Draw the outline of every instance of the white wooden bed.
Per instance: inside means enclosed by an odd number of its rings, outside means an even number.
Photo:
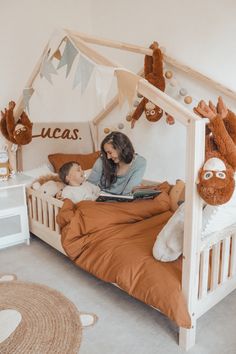
[[[187,170],[186,189],[186,209],[184,235],[183,269],[182,278],[182,289],[188,302],[188,308],[193,325],[192,329],[180,328],[179,342],[182,347],[186,349],[190,348],[195,342],[196,325],[197,319],[232,291],[236,288],[236,225],[225,230],[217,232],[205,239],[201,239],[201,217],[202,203],[195,189],[195,178],[198,170],[197,157],[197,153],[193,154],[193,158],[189,157],[192,151],[197,151],[197,145],[196,133],[204,130],[204,126],[200,120],[193,120],[187,124],[188,135],[193,134],[192,139],[188,138],[188,146],[189,154]],[[56,216],[63,202],[55,198],[43,196],[38,192],[28,187],[27,192],[30,231],[44,241],[62,253],[65,254],[61,244],[59,227],[56,222]],[[33,148],[31,144],[30,149],[32,154]]]
[[[186,300],[192,323],[192,329],[180,328],[179,341],[180,346],[187,350],[195,344],[195,339],[197,319],[232,291],[236,288],[236,228],[230,228],[228,233],[216,233],[206,240],[201,238],[202,210],[202,202],[196,190],[196,182],[198,171],[204,160],[205,138],[205,120],[199,118],[177,102],[151,85],[141,77],[138,83],[137,91],[167,112],[186,127],[187,136],[186,151],[186,198],[183,255],[182,278],[182,290]],[[30,231],[37,236],[64,254],[60,240],[60,231],[55,219],[62,202],[54,198],[48,197],[42,197],[39,193],[28,188],[27,195],[29,211]],[[94,120],[95,133],[100,121],[112,107],[112,103],[106,112],[102,112]],[[70,34],[74,41],[78,41],[84,45],[82,37]],[[84,40],[100,44],[89,37],[83,37]],[[135,48],[137,52],[149,53],[150,49],[143,50]],[[102,43],[114,47],[120,47],[112,43],[107,43]],[[31,84],[36,72],[30,79]],[[129,49],[134,51],[135,47]],[[125,49],[129,50],[127,45]],[[33,154],[31,145],[31,154]]]

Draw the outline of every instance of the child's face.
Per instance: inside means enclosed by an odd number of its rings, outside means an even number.
[[[85,177],[84,172],[81,167],[81,166],[77,164],[73,164],[66,178],[67,178],[67,181],[70,186],[78,186],[82,184],[85,180]]]

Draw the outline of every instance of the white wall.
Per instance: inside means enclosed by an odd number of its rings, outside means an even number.
[[[182,0],[148,0],[144,1],[130,0],[58,0],[54,1],[46,0],[10,0],[6,1],[0,0],[1,15],[0,28],[0,46],[1,50],[0,63],[0,110],[12,99],[17,100],[44,46],[54,29],[58,27],[64,27],[93,34],[99,36],[140,45],[147,46],[154,40],[158,41],[160,45],[166,47],[167,54],[190,66],[236,91],[236,49],[234,37],[236,32],[236,22],[234,18],[236,7],[235,0],[200,0],[196,1]],[[161,180],[167,179],[172,182],[177,178],[184,178],[184,165],[185,131],[179,124],[169,127],[163,119],[156,123],[149,123],[143,116],[137,123],[135,129],[131,131],[130,127],[125,118],[128,109],[124,106],[121,111],[117,110],[106,120],[102,123],[100,131],[100,139],[104,136],[103,127],[110,127],[117,128],[117,124],[121,122],[125,124],[125,132],[129,135],[134,143],[136,150],[147,158],[148,164],[146,177]],[[201,98],[215,98],[220,94],[199,82],[190,80],[186,77],[179,76],[179,81],[195,99],[194,104]],[[112,49],[99,49],[108,54],[115,60],[135,71],[139,70],[143,64],[143,55],[130,54]],[[236,103],[226,99],[230,107],[235,107]],[[180,96],[175,93],[176,100],[181,100]],[[167,92],[173,94],[167,86]]]
[[[113,1],[105,0],[96,1],[92,0],[92,15],[93,31],[97,36],[135,44],[147,47],[153,40],[157,40],[161,46],[166,47],[166,54],[193,68],[236,91],[236,48],[234,36],[236,32],[236,23],[235,18],[236,4],[234,0],[227,0],[223,2],[218,0],[200,0],[196,1],[182,0],[148,0],[144,1],[128,0]],[[108,127],[117,127],[117,123],[125,123],[125,131],[131,138],[134,143],[136,150],[147,158],[148,163],[146,176],[147,178],[163,180],[167,179],[172,182],[177,178],[185,178],[185,130],[179,123],[169,127],[163,120],[156,123],[150,123],[142,116],[136,125],[135,129],[131,131],[125,120],[127,109],[123,108],[122,112],[117,110],[103,123],[101,128]],[[219,93],[201,82],[191,80],[185,75],[181,75],[175,71],[178,81],[194,98],[193,104],[187,107],[191,109],[201,98],[216,100]],[[109,53],[113,59],[137,71],[143,64],[143,57],[139,55],[129,55],[121,51],[104,49],[103,53]],[[167,85],[167,92],[178,100],[183,101],[180,96]],[[226,99],[227,104],[232,108],[236,108],[236,102]],[[101,139],[104,135],[103,129],[100,129]]]
[[[170,55],[231,88],[236,90],[236,72],[235,68],[236,58],[236,47],[235,43],[236,23],[235,19],[236,9],[236,4],[235,0],[200,0],[196,1],[190,0],[147,0],[143,1],[131,0],[121,0],[117,1],[113,0],[92,0],[92,16],[93,30],[94,34],[117,40],[124,41],[145,46],[149,45],[153,40],[157,40],[163,46],[167,48],[167,53]]]
[[[91,32],[91,1],[75,0],[57,0],[53,1],[47,0],[0,0],[1,17],[0,26],[0,46],[1,50],[0,63],[0,108],[5,107],[9,100],[17,100],[34,67],[46,44],[54,30],[59,27],[79,30],[83,32]]]

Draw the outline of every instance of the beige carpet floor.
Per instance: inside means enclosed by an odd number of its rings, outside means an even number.
[[[52,287],[61,292],[67,297],[81,310],[96,313],[99,319],[95,326],[83,329],[82,340],[79,354],[181,354],[185,353],[177,346],[178,334],[178,328],[163,315],[142,303],[132,298],[114,286],[105,283],[97,279],[78,268],[64,256],[41,241],[37,238],[33,238],[30,246],[22,245],[11,247],[0,251],[0,273],[15,273],[21,280],[36,282]],[[187,353],[192,354],[236,354],[236,337],[235,333],[236,323],[236,292],[233,292],[198,321],[197,332],[197,344]]]

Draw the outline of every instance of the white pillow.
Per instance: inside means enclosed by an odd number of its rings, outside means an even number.
[[[157,236],[157,238],[153,247],[153,254],[154,258],[160,261],[167,262],[175,260],[181,255],[183,247],[184,220],[184,203],[179,207],[168,221],[161,231]]]
[[[204,237],[208,236],[210,234],[221,230],[235,223],[236,223],[236,188],[230,200],[226,203],[222,205],[216,206],[207,205],[203,211],[202,236]]]
[[[46,163],[42,165],[30,170],[23,171],[23,174],[29,176],[33,178],[37,178],[44,175],[51,174],[56,175],[49,167]]]
[[[172,216],[164,227],[158,235],[153,248],[153,255],[156,259],[164,262],[173,261],[177,259],[181,255],[183,246],[184,222],[184,202],[176,211]],[[208,205],[203,209],[202,218],[202,237],[206,237],[215,232],[218,232],[236,223],[236,188],[229,202],[219,206],[214,206]]]

